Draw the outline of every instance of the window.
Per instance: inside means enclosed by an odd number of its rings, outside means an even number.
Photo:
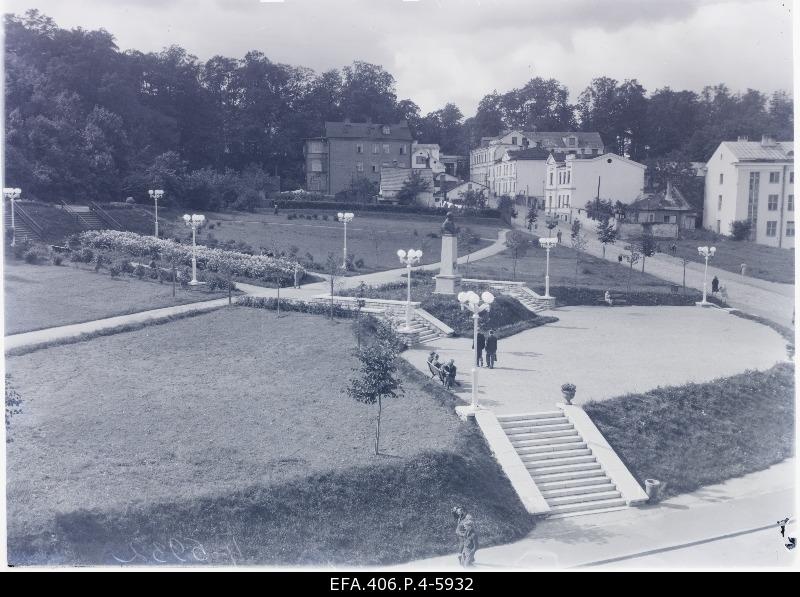
[[[598,150],[597,148],[593,148],[592,151],[592,155],[596,155],[598,154]]]
[[[790,184],[794,184],[794,171],[790,171],[789,174],[789,182]]]
[[[723,184],[724,182],[724,174],[722,173],[720,173],[719,178],[719,184]]]
[[[364,168],[363,166],[363,162],[359,161],[357,162],[356,163],[356,170],[359,172],[363,172]]]
[[[779,183],[780,181],[780,172],[770,172],[769,175],[769,182],[772,183]]]
[[[379,154],[380,152],[380,146],[377,144],[373,144],[372,154]]]
[[[363,153],[363,145],[359,143],[360,144],[356,144],[356,153],[361,154]]]
[[[390,152],[390,145],[388,144],[384,144],[383,147],[384,154],[389,154]]]
[[[549,174],[549,185],[552,186],[553,184],[553,174],[551,171]]]
[[[372,164],[371,168],[373,173],[377,173],[378,172],[378,168],[377,164]]]
[[[776,235],[777,226],[777,222],[775,221],[767,221],[766,226],[766,236],[769,237],[775,237]]]
[[[425,165],[427,161],[425,156],[421,156],[417,155],[415,159],[416,164],[421,165]]]
[[[655,220],[655,215],[654,213],[650,213],[649,212],[647,221],[650,222],[654,222]]]
[[[718,199],[718,211],[720,211],[722,207],[723,200],[723,196],[719,194]]]
[[[789,194],[787,200],[787,211],[794,211],[794,194]]]
[[[751,231],[751,239],[756,228],[758,212],[758,202],[760,178],[760,172],[751,172],[749,176],[748,209],[748,218],[752,224]]]
[[[663,217],[663,222],[666,223],[671,223],[671,215],[665,214]]]
[[[383,126],[382,129],[382,133],[385,135],[389,135],[391,132],[391,130],[389,126]]]
[[[778,208],[778,195],[774,194],[772,194],[768,196],[768,210],[771,211],[776,211]]]
[[[572,147],[576,146],[577,142],[577,139],[574,137],[570,137],[568,140],[568,144],[571,148]]]
[[[784,234],[788,237],[793,237],[795,236],[794,229],[794,221],[787,221],[786,226],[786,234]]]
[[[514,135],[511,139],[512,145],[517,145],[517,137],[515,136]]]
[[[322,172],[322,161],[318,159],[316,159],[311,161],[311,171],[314,172]]]
[[[310,152],[313,153],[322,153],[323,151],[323,146],[321,142],[315,141],[310,144]]]
[[[401,144],[399,150],[400,155],[404,155],[406,152],[406,146],[405,144]]]

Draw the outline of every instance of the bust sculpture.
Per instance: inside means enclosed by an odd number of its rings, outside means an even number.
[[[452,211],[448,211],[446,215],[446,219],[441,226],[441,231],[443,235],[456,235],[457,231],[456,226],[454,220],[454,216]]]

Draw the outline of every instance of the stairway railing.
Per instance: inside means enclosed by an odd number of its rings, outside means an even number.
[[[81,216],[79,212],[73,210],[71,206],[62,200],[61,202],[63,210],[74,217],[76,222],[87,230],[92,228],[91,224],[87,220]]]
[[[40,240],[44,240],[44,230],[28,213],[15,202],[14,207],[14,212],[15,218],[19,218],[24,222],[34,235],[38,237]]]
[[[97,203],[93,201],[89,201],[89,206],[90,210],[98,216],[101,220],[112,228],[119,230],[123,230],[123,226]]]

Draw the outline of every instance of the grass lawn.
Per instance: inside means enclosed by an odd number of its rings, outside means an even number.
[[[749,371],[742,374],[705,383],[659,388],[643,394],[631,394],[600,402],[589,402],[583,407],[637,479],[643,486],[645,478],[654,478],[666,482],[666,496],[693,491],[700,487],[766,468],[794,455],[794,365],[783,362],[766,371]]]
[[[710,260],[709,264],[721,269],[740,275],[740,267],[742,263],[746,264],[746,275],[769,281],[790,284],[794,284],[794,250],[771,247],[747,241],[736,241],[729,238],[721,237],[713,241],[709,240],[700,241],[689,239],[683,239],[674,241],[677,247],[676,257],[686,257],[692,261],[699,263],[704,263],[704,259],[699,256],[697,248],[704,245],[717,247],[716,255]],[[661,245],[664,252],[671,255],[670,248],[673,241],[662,241]]]
[[[455,552],[451,507],[460,503],[476,516],[483,545],[506,542],[525,535],[534,525],[477,432],[456,417],[442,392],[418,373],[404,370],[405,396],[383,405],[381,456],[372,455],[375,409],[351,400],[344,391],[356,361],[351,351],[355,343],[351,322],[295,313],[278,318],[274,312],[233,306],[191,318],[66,346],[54,347],[7,359],[7,370],[23,401],[23,413],[13,418],[7,460],[9,559],[16,562],[115,563],[120,560],[143,564],[192,562],[286,564],[380,564]]]
[[[272,212],[207,214],[210,223],[201,231],[198,242],[204,243],[211,237],[223,242],[231,240],[248,244],[256,250],[263,248],[290,253],[292,247],[296,247],[298,256],[305,259],[310,255],[317,264],[324,266],[329,252],[341,259],[343,247],[343,224],[333,221],[334,212],[299,210],[297,214],[318,215],[318,219],[286,219],[291,210],[282,210],[277,217]],[[354,256],[354,261],[363,260],[363,265],[350,275],[403,267],[396,255],[397,250],[414,248],[423,250],[422,263],[434,263],[440,260],[440,234],[441,218],[432,216],[359,214],[347,227],[347,253]],[[459,253],[463,255],[489,245],[496,240],[501,224],[499,220],[496,225],[476,224],[460,221],[461,228],[469,228],[481,239],[470,247],[460,244]],[[323,214],[328,216],[329,220],[322,220]]]
[[[641,261],[631,269],[629,265],[616,263],[581,252],[576,278],[576,251],[563,243],[550,251],[550,286],[588,288],[597,290],[596,298],[602,298],[606,289],[615,292],[626,292],[629,278],[632,293],[643,292],[670,293],[670,283],[647,273],[647,265],[645,261],[645,273],[641,272],[642,266]],[[538,241],[534,240],[535,245],[530,247],[525,255],[517,258],[515,275],[513,256],[509,250],[465,266],[460,266],[464,277],[500,280],[518,280],[525,281],[529,287],[539,293],[544,294],[546,263],[546,251],[538,245]],[[568,244],[568,235],[564,235],[564,242]],[[559,296],[551,291],[554,296]]]
[[[46,328],[83,322],[136,312],[223,297],[225,293],[183,289],[177,286],[176,297],[172,297],[172,285],[120,276],[114,279],[104,270],[100,273],[70,265],[31,265],[20,261],[6,260],[4,272],[5,298],[5,334],[9,335]]]

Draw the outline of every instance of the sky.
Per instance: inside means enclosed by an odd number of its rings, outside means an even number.
[[[792,92],[792,0],[750,0],[270,0],[2,0],[3,12],[20,13],[35,7],[65,28],[105,29],[114,35],[121,50],[156,51],[175,43],[204,61],[217,54],[238,58],[251,50],[260,50],[272,61],[309,67],[319,72],[361,60],[381,65],[396,77],[398,99],[410,98],[426,113],[454,101],[466,116],[472,116],[481,98],[494,90],[504,92],[523,85],[534,76],[554,77],[569,87],[572,102],[594,77],[609,76],[619,80],[637,78],[649,92],[662,87],[700,91],[705,85],[723,82],[736,92],[752,88],[768,93],[780,88]]]

